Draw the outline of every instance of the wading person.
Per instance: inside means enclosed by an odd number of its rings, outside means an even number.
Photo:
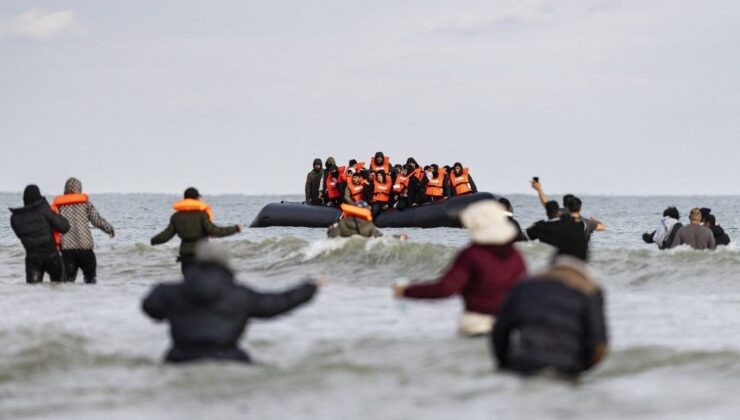
[[[198,241],[212,237],[223,237],[232,235],[241,231],[241,225],[222,227],[213,224],[212,220],[213,216],[210,206],[201,200],[197,189],[190,187],[184,191],[184,199],[177,202],[173,205],[175,212],[171,217],[168,226],[161,232],[151,239],[151,246],[165,243],[177,235],[181,240],[178,260],[181,264],[183,275],[187,269],[194,262],[195,245]]]
[[[82,185],[80,180],[73,177],[66,181],[64,189],[64,195],[57,196],[52,205],[70,224],[70,230],[62,235],[61,242],[61,248],[65,269],[65,281],[74,282],[80,269],[82,270],[84,282],[88,284],[96,284],[96,270],[97,264],[92,234],[89,226],[90,224],[108,234],[112,239],[115,235],[114,228],[100,215],[89,199],[87,195],[82,193]]]
[[[554,261],[550,268],[539,274],[523,280],[511,290],[504,302],[493,330],[492,339],[494,354],[500,368],[528,375],[536,374],[548,369],[567,376],[575,376],[591,368],[601,361],[607,352],[607,330],[604,312],[604,299],[601,290],[591,277],[582,259],[561,254]]]
[[[702,215],[699,208],[695,208],[690,211],[689,217],[690,223],[680,228],[677,233],[671,246],[674,247],[684,245],[688,245],[697,250],[712,249],[716,249],[716,243],[712,230],[702,225]]]
[[[166,356],[166,361],[176,363],[206,359],[229,360],[250,363],[250,356],[237,345],[250,318],[271,318],[284,313],[311,300],[322,280],[308,282],[279,293],[261,293],[237,282],[230,264],[227,249],[217,244],[200,241],[196,247],[196,261],[180,283],[157,285],[143,301],[142,308],[145,313],[157,321],[169,321],[172,345]]]
[[[68,221],[63,217],[52,210],[36,185],[28,185],[25,189],[23,195],[23,208],[10,208],[11,214],[10,225],[16,235],[20,240],[26,252],[25,262],[26,278],[26,283],[37,283],[42,282],[44,273],[48,274],[51,282],[62,282],[64,278],[64,270],[63,261],[58,249],[58,245],[55,239],[55,234],[68,232],[70,228]]]
[[[657,229],[651,233],[647,232],[643,234],[643,240],[647,243],[655,243],[660,250],[669,249],[672,245],[678,231],[683,225],[679,222],[680,217],[678,209],[675,207],[667,207],[663,213],[663,217],[658,225]]]
[[[514,248],[513,243],[517,236],[516,228],[509,219],[509,214],[501,204],[493,200],[484,200],[469,205],[460,215],[461,223],[469,232],[472,243],[457,256],[452,267],[437,281],[406,286],[398,284],[394,285],[394,294],[397,298],[438,299],[460,294],[464,302],[465,311],[459,323],[459,333],[464,336],[489,334],[500,310],[502,301],[511,288],[526,274],[526,266],[521,254]]]

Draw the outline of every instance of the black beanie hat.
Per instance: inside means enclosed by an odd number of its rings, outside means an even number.
[[[27,206],[34,203],[38,201],[42,198],[39,187],[35,184],[31,184],[24,189],[23,198],[24,205]]]
[[[199,192],[196,188],[192,187],[190,187],[185,190],[184,194],[184,198],[187,199],[196,199],[200,198],[200,196]]]

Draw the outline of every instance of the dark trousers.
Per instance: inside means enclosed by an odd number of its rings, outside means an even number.
[[[67,282],[74,282],[80,269],[82,270],[84,282],[88,284],[96,284],[96,268],[97,264],[96,260],[96,256],[93,250],[62,250],[62,256],[64,261],[65,273],[65,278]]]
[[[388,203],[379,202],[372,205],[372,214],[373,218],[376,218],[382,211],[384,206],[388,204]]]
[[[177,260],[178,261],[180,262],[181,266],[181,271],[184,276],[186,272],[195,262],[195,256],[193,255],[180,255]]]
[[[25,260],[26,276],[27,283],[39,283],[43,281],[44,273],[48,273],[51,282],[62,282],[64,279],[64,267],[61,255],[57,252],[45,255],[27,255]]]

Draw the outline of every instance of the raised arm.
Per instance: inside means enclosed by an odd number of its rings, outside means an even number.
[[[530,182],[533,189],[538,192],[539,199],[544,208],[545,205],[549,200],[548,196],[545,193],[540,182],[538,181],[533,180]]]
[[[282,292],[274,293],[270,293],[258,292],[251,289],[247,289],[247,302],[245,302],[249,307],[249,317],[264,318],[270,318],[287,312],[298,306],[311,300],[317,291],[317,287],[315,283],[304,283]]]

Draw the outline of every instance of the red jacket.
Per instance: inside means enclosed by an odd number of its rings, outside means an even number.
[[[457,256],[454,264],[444,276],[435,282],[408,286],[404,293],[404,297],[426,299],[445,298],[459,293],[465,302],[465,310],[478,313],[495,315],[499,313],[503,299],[526,273],[525,263],[521,255],[511,244],[498,246],[490,246],[472,244]]]

